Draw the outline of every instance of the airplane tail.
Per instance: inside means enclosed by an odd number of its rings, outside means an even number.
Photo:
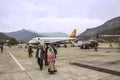
[[[78,30],[74,29],[72,33],[71,33],[69,37],[71,38],[75,38],[76,36],[76,31]]]

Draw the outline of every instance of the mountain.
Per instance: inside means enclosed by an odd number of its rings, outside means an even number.
[[[40,33],[38,34],[42,34],[47,37],[67,37],[68,35],[69,34],[58,32],[50,32],[48,33]]]
[[[120,26],[118,27],[117,27],[106,30],[100,32],[97,34],[100,34],[105,35],[103,34],[110,35],[120,35]]]
[[[120,30],[120,17],[115,17],[117,18],[114,18],[106,22],[100,26],[94,28],[86,29],[86,31],[85,31],[79,35],[77,36],[79,37],[83,37],[87,36],[88,37],[95,36],[97,34],[114,34],[115,33],[115,34],[119,34]],[[116,28],[118,31],[116,32]],[[109,32],[108,33],[108,31],[109,31]],[[117,33],[117,32],[118,32],[119,33]],[[113,33],[113,32],[114,32],[114,33]]]
[[[9,40],[11,37],[8,36],[3,33],[0,33],[0,40]]]
[[[34,32],[27,30],[23,29],[18,31],[6,33],[6,35],[16,38],[18,40],[26,41],[27,42],[33,38],[35,37],[39,37],[43,35],[40,35]]]
[[[27,42],[33,38],[36,37],[61,37],[65,36],[63,37],[67,36],[67,34],[58,32],[52,33],[39,33],[32,31],[23,29],[18,31],[6,33],[6,35],[16,38],[18,40],[26,41]]]

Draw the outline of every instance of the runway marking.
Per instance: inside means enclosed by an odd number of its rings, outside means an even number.
[[[20,68],[21,70],[25,71],[25,69],[18,61],[12,54],[9,50],[7,50],[9,54],[14,60]]]

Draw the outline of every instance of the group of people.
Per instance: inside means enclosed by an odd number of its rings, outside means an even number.
[[[43,68],[43,60],[45,62],[45,66],[48,66],[48,72],[52,73],[53,72],[57,72],[55,65],[55,60],[57,52],[56,48],[52,45],[51,44],[47,45],[46,44],[44,45],[38,45],[38,47],[36,51],[36,55],[37,61],[40,67],[40,70],[44,69]],[[31,57],[33,52],[31,46],[28,47],[29,57]]]

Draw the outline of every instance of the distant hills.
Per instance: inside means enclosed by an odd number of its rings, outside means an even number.
[[[3,33],[0,33],[0,41],[3,40],[9,40],[11,37],[8,36]]]
[[[42,36],[38,34],[30,31],[28,31],[24,29],[21,30],[7,33],[4,33],[9,36],[17,39],[17,40],[26,41],[26,42],[33,38],[33,37]]]
[[[68,37],[68,34],[60,32],[51,32],[47,33],[39,33],[40,35],[44,35],[46,37]]]
[[[79,35],[77,36],[80,37],[92,37],[96,35],[96,34],[100,34],[98,35],[102,34],[106,34],[113,35],[114,34],[115,35],[119,34],[120,36],[120,17],[115,17],[117,18],[114,18],[110,20],[109,20],[103,24],[99,26],[94,28],[86,29],[86,31],[85,31]]]
[[[33,38],[36,37],[62,37],[69,36],[65,33],[58,32],[50,33],[37,33],[33,31],[23,29],[18,31],[6,33],[5,34],[9,36],[17,39],[18,40],[26,41],[27,42]]]

